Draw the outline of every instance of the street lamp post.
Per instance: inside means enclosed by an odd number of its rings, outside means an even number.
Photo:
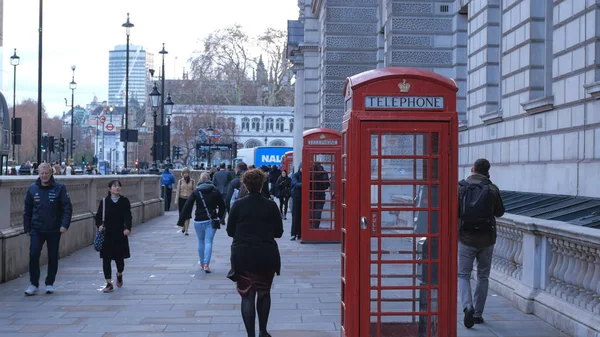
[[[11,127],[12,132],[13,152],[12,151],[13,163],[13,167],[17,166],[16,165],[16,161],[15,150],[16,146],[14,141],[16,136],[15,132],[16,120],[16,68],[20,62],[20,57],[16,53],[16,47],[14,50],[14,54],[10,57],[11,61],[11,66],[12,64],[14,68],[13,91],[13,112],[12,129]]]
[[[73,65],[71,67],[73,73],[72,76],[72,81],[71,81],[69,86],[72,91],[72,95],[71,114],[70,135],[70,144],[69,142],[70,154],[71,155],[70,159],[73,160],[73,135],[74,113],[74,90],[76,89],[77,85],[75,81],[74,80],[74,74],[76,67],[77,66]]]
[[[126,69],[125,74],[126,78],[125,99],[125,128],[126,136],[124,144],[124,167],[126,170],[127,166],[128,142],[129,133],[128,126],[128,111],[129,77],[129,45],[130,29],[135,26],[130,22],[129,13],[127,13],[127,21],[121,26],[126,28]]]
[[[208,145],[207,158],[207,168],[210,169],[211,165],[211,154],[212,138],[214,135],[214,129],[209,124],[209,126],[206,130],[208,141],[209,147]]]
[[[158,53],[162,55],[162,60],[161,81],[161,90],[164,94],[165,90],[165,55],[169,53],[165,49],[165,43],[163,43],[162,50]],[[165,106],[163,101],[161,104],[161,120],[160,125],[162,126],[164,125],[165,117]]]
[[[152,173],[156,173],[158,171],[157,162],[157,112],[159,105],[161,93],[158,90],[156,83],[155,82],[153,88],[150,94],[151,99],[151,103],[153,115],[153,149],[152,158],[153,162]],[[150,70],[151,75],[153,76],[155,70],[151,69]]]
[[[171,164],[171,155],[170,151],[171,147],[170,137],[171,133],[170,127],[171,123],[171,118],[173,110],[174,103],[172,100],[170,93],[167,96],[166,100],[163,101],[163,105],[165,110],[165,114],[167,118],[167,129],[166,127],[167,133],[166,137],[165,146],[163,148],[168,155],[167,154],[167,159]]]

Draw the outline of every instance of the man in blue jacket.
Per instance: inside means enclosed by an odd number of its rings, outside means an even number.
[[[176,182],[174,177],[172,173],[171,174],[168,168],[166,168],[162,174],[161,179],[161,186],[163,186],[164,199],[165,201],[164,208],[165,212],[170,210],[171,201],[173,189],[173,186]]]
[[[57,273],[59,253],[59,245],[61,234],[66,233],[70,225],[72,213],[72,207],[69,195],[64,184],[55,181],[52,172],[52,167],[47,163],[41,163],[38,168],[39,178],[29,187],[24,200],[24,216],[23,221],[25,233],[30,236],[30,255],[29,268],[31,285],[25,290],[25,295],[30,296],[38,293],[40,273],[39,260],[44,241],[47,245],[48,259],[47,276],[45,282],[47,295],[54,292],[53,284]]]

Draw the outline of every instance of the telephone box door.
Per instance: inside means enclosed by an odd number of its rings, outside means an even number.
[[[359,336],[380,337],[402,336],[407,337],[446,337],[450,326],[448,313],[455,313],[456,308],[450,308],[455,302],[448,297],[456,293],[451,287],[458,281],[448,277],[457,262],[450,259],[449,226],[449,198],[439,198],[448,194],[449,182],[455,183],[456,177],[448,177],[449,122],[386,122],[362,122],[360,127],[361,139],[360,207],[359,254]]]

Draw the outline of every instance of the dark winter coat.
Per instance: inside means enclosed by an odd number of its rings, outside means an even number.
[[[493,230],[491,231],[482,233],[482,235],[475,235],[474,233],[462,230],[459,231],[459,238],[462,243],[471,247],[482,248],[488,247],[495,244],[497,235],[496,225],[496,221],[494,217],[501,217],[505,211],[504,205],[498,187],[490,182],[489,187],[490,193],[488,200],[490,205],[489,206],[492,210],[493,215],[492,219]],[[466,181],[471,184],[478,184],[484,180],[490,180],[487,176],[475,173],[467,178]],[[459,212],[461,208],[460,201],[459,201]],[[459,187],[459,195],[460,193],[460,185]]]
[[[241,179],[240,181],[241,176],[245,171],[243,170],[239,170],[235,178],[230,182],[227,194],[226,198],[225,196],[225,201],[227,209],[229,212],[231,206],[230,203],[232,197],[234,193],[234,190],[237,189],[239,190],[241,185]]]
[[[268,177],[268,181],[271,186],[270,193],[272,195],[279,197],[279,190],[277,186],[277,182],[278,180],[281,175],[281,171],[276,168],[273,168],[269,173]]]
[[[291,182],[292,180],[291,187],[291,194],[292,198],[297,199],[301,199],[302,197],[302,172],[298,171],[293,174],[292,173]]]
[[[61,227],[69,229],[72,215],[72,206],[69,195],[64,184],[56,181],[51,177],[49,186],[42,186],[40,178],[34,183],[30,185],[27,191],[24,202],[24,213],[23,218],[24,232],[28,233],[32,231],[43,232],[59,232]]]
[[[225,195],[228,191],[229,185],[230,183],[233,179],[229,171],[225,170],[226,169],[222,169],[215,173],[212,179],[213,184],[215,185],[222,195]]]
[[[121,195],[116,204],[108,195],[105,199],[106,206],[104,226],[104,241],[100,255],[101,258],[109,258],[113,260],[118,259],[125,259],[130,257],[130,250],[128,241],[128,237],[123,234],[125,229],[131,230],[132,226],[132,222],[131,205],[129,199]],[[101,201],[98,207],[98,210],[95,216],[95,223],[98,228],[102,225],[103,202]]]
[[[257,273],[264,273],[273,272],[280,273],[281,265],[280,253],[275,238],[281,238],[283,234],[283,225],[281,215],[275,202],[264,198],[258,193],[251,193],[246,196],[237,200],[232,207],[227,221],[227,234],[234,239],[231,246],[231,261],[232,267],[236,274],[244,272]]]
[[[189,197],[179,217],[179,224],[183,224],[184,220],[191,218],[191,213],[195,203],[196,208],[194,221],[204,221],[212,219],[222,218],[225,213],[225,204],[219,191],[212,183],[201,183]],[[211,215],[210,219],[202,201],[201,194]]]
[[[276,184],[278,191],[278,197],[290,197],[291,195],[291,191],[292,181],[290,177],[288,176],[280,176],[277,181]]]

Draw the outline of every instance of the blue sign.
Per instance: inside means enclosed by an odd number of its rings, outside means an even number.
[[[283,155],[287,152],[294,150],[292,147],[260,147],[256,148],[255,155],[255,165],[257,168],[263,165],[268,165],[266,166],[275,165],[280,165],[282,160]]]

